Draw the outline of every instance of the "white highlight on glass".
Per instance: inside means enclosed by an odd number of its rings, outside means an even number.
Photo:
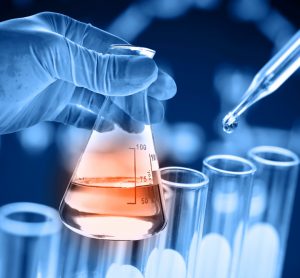
[[[198,258],[196,266],[196,273],[195,277],[200,278],[222,278],[226,277],[227,273],[229,272],[231,260],[231,249],[229,244],[225,237],[218,234],[210,233],[205,236],[202,240],[197,258]]]
[[[165,249],[161,250],[156,248],[152,252],[149,257],[146,267],[145,272],[145,278],[153,278],[180,277],[186,277],[186,264],[183,258],[180,253],[174,250],[170,249]]]
[[[269,224],[263,223],[257,223],[250,228],[246,233],[242,255],[242,259],[240,263],[240,272],[244,278],[271,278],[276,277],[276,271],[278,258],[280,250],[279,236],[275,228]]]
[[[144,278],[140,271],[138,269],[133,266],[129,265],[124,265],[112,264],[109,269],[106,275],[106,278],[121,278],[119,277],[126,278]]]

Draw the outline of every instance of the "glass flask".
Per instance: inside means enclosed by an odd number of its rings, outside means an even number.
[[[159,166],[155,151],[151,128],[147,94],[147,90],[128,96],[106,97],[96,121],[94,128],[86,148],[79,162],[64,196],[60,206],[60,215],[64,224],[75,232],[88,237],[115,240],[136,240],[146,238],[162,230],[166,226],[165,208],[160,180]],[[112,45],[108,52],[119,55],[143,55],[153,59],[155,52],[150,49],[126,45]]]

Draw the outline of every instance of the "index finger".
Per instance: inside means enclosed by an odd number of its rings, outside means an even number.
[[[41,20],[48,28],[51,31],[61,35],[74,42],[75,43],[94,51],[105,53],[109,48],[113,44],[129,44],[126,41],[116,36],[105,31],[95,27],[90,24],[83,23],[68,16],[62,14],[50,12],[44,12],[38,14],[34,16]]]

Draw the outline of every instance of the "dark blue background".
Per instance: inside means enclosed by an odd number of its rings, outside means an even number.
[[[156,60],[162,63],[173,75],[178,85],[178,95],[168,103],[166,118],[170,124],[178,122],[192,122],[202,127],[205,133],[204,149],[214,140],[220,139],[220,133],[215,127],[216,118],[220,115],[221,103],[214,85],[214,78],[216,70],[220,65],[229,64],[248,70],[253,74],[269,59],[274,49],[274,44],[263,35],[252,21],[242,21],[230,15],[230,1],[220,1],[219,5],[213,9],[200,9],[192,8],[188,9],[178,17],[164,18],[155,18],[151,25],[131,43],[149,47],[157,50]],[[0,205],[11,202],[22,201],[40,202],[57,208],[68,181],[70,174],[63,167],[61,159],[63,155],[57,145],[57,141],[53,140],[43,152],[30,153],[20,143],[17,134],[1,135],[0,162],[1,184]],[[0,0],[0,21],[25,16],[44,11],[54,11],[66,14],[79,20],[91,23],[99,28],[106,29],[115,18],[131,4],[135,2],[126,0],[95,1],[87,0],[83,1],[75,0],[14,0]],[[300,77],[298,72],[275,94],[256,105],[247,115],[248,122],[252,125],[283,129],[288,131],[298,124],[300,117]],[[292,220],[283,277],[299,277],[300,268],[298,251],[300,247],[300,226],[298,221],[300,214],[300,192],[298,187]],[[297,29],[300,23],[300,3],[295,0],[277,0],[271,2],[271,6],[282,14]],[[198,158],[184,165],[201,170],[201,161],[207,153],[203,151]],[[55,136],[63,129],[59,125],[53,124],[52,128]],[[167,165],[176,163],[170,158],[161,164]]]

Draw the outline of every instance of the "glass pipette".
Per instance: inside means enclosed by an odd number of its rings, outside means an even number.
[[[223,118],[223,130],[228,133],[231,133],[237,127],[238,123],[237,119],[252,105],[261,99],[272,93],[280,87],[300,66],[300,32],[299,30],[268,63],[257,73],[245,94],[241,102]]]

